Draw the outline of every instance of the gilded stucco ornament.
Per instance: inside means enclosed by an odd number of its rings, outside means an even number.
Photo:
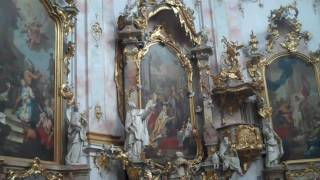
[[[75,25],[75,18],[79,11],[76,7],[74,1],[72,0],[66,0],[68,6],[64,7],[60,8],[62,7],[54,6],[54,7],[61,18],[62,24],[63,24],[63,28],[65,35],[66,36],[70,34],[70,33],[74,31]]]
[[[272,52],[274,45],[279,38],[282,25],[286,25],[288,29],[288,33],[286,34],[285,35],[285,41],[281,43],[280,44],[281,47],[285,49],[289,52],[291,53],[293,52],[297,52],[299,43],[300,43],[300,40],[304,40],[305,42],[309,41],[311,37],[310,33],[306,31],[304,32],[301,31],[301,24],[298,20],[297,18],[299,13],[297,8],[295,4],[291,4],[293,5],[282,6],[278,9],[274,10],[272,10],[270,15],[269,18],[268,32],[267,39],[267,52]]]
[[[311,162],[306,164],[306,168],[302,170],[289,170],[288,165],[289,164],[284,163],[284,167],[286,170],[286,178],[290,179],[288,180],[299,178],[304,178],[309,177],[311,179],[315,179],[320,176],[320,169],[319,164],[318,164],[315,162]]]
[[[66,83],[62,84],[59,88],[59,95],[65,100],[66,100],[67,105],[71,106],[72,105],[75,103],[75,99],[73,91],[72,93],[72,88]]]
[[[163,0],[162,2],[158,3],[154,1],[144,1],[136,0],[133,4],[126,6],[125,13],[121,17],[120,28],[121,30],[125,26],[126,22],[133,22],[137,29],[145,30],[148,25],[150,19],[155,16],[159,13],[166,10],[170,10],[176,15],[179,20],[181,26],[185,31],[186,35],[192,42],[196,44],[200,44],[200,38],[196,32],[195,28],[194,23],[193,11],[189,8],[185,7],[181,0]]]
[[[33,161],[32,160],[31,166],[28,170],[22,171],[13,170],[9,170],[6,176],[6,179],[11,180],[25,179],[42,178],[49,180],[62,180],[63,178],[62,174],[49,172],[43,168],[41,164],[40,159],[36,157]]]
[[[248,169],[250,164],[259,156],[263,149],[263,142],[261,134],[260,129],[256,127],[248,125],[240,125],[237,130],[237,142],[235,145],[235,147],[239,155],[239,157],[242,163],[242,168],[245,173]]]
[[[222,86],[226,86],[228,81],[231,80],[238,80],[242,81],[243,77],[240,70],[239,59],[240,53],[240,49],[244,47],[243,45],[239,45],[238,42],[232,41],[228,41],[225,37],[221,40],[224,44],[225,52],[224,51],[225,56],[224,60],[225,68],[222,68],[221,72],[216,76],[212,76],[213,82],[214,82],[216,86],[220,87]]]
[[[293,52],[297,52],[299,43],[302,38],[306,40],[308,40],[310,39],[310,35],[311,34],[307,33],[302,36],[298,33],[294,31],[292,32],[291,32],[286,35],[285,42],[281,43],[281,47],[285,49],[291,53]]]
[[[271,118],[272,114],[272,107],[268,106],[267,106],[260,108],[258,112],[258,113],[261,117],[266,119]]]
[[[108,155],[105,151],[101,152],[94,158],[94,160],[95,164],[100,171],[103,170],[107,170],[109,166],[110,160],[109,156]]]
[[[75,99],[74,94],[72,91],[71,85],[69,83],[67,79],[69,78],[70,72],[70,62],[74,57],[76,52],[75,43],[74,43],[70,41],[67,45],[66,51],[64,53],[63,57],[64,69],[66,80],[64,80],[61,84],[59,88],[58,93],[62,98],[66,100],[68,106],[75,104],[74,103]],[[62,28],[64,33],[64,38],[65,38],[73,32],[75,26],[76,18],[75,18],[78,13],[78,9],[77,9],[73,0],[65,0],[66,4],[68,5],[64,7],[60,7],[56,5],[52,7],[58,16],[61,22],[61,27],[59,28]]]
[[[250,50],[250,54],[255,54],[257,52],[258,48],[259,41],[258,41],[256,36],[253,31],[251,31],[249,45]]]
[[[65,66],[66,76],[68,76],[70,72],[69,66],[70,64],[70,62],[75,55],[76,51],[76,48],[75,43],[71,42],[68,42],[67,47],[67,49],[64,55],[63,61]]]

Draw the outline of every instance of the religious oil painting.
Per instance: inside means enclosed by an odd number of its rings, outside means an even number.
[[[192,135],[192,124],[190,114],[190,104],[188,96],[188,75],[184,68],[182,67],[178,58],[174,52],[168,47],[156,44],[156,45],[151,46],[148,52],[142,61],[141,66],[142,99],[142,106],[146,108],[153,106],[152,110],[148,115],[146,119],[147,126],[149,137],[149,142],[145,149],[146,158],[156,159],[160,162],[164,162],[171,161],[176,158],[180,154],[189,159],[193,159],[196,154],[196,144],[193,136]]]
[[[269,65],[266,70],[266,76],[269,100],[273,110],[272,116],[274,129],[282,140],[284,150],[284,154],[282,160],[286,161],[291,160],[316,158],[320,158],[320,101],[317,80],[315,70],[312,64],[308,63],[298,56],[282,56]]]
[[[2,0],[0,8],[1,19],[0,24],[0,118],[0,156],[6,156],[31,159],[37,156],[43,160],[53,161],[54,157],[54,98],[55,64],[55,22],[49,15],[43,3],[39,0],[30,0],[26,1],[16,0]]]

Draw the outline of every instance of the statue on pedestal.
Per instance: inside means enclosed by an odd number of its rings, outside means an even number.
[[[68,128],[68,152],[65,158],[67,164],[73,165],[80,164],[80,160],[82,153],[84,144],[86,140],[86,131],[87,123],[86,119],[82,116],[80,112],[78,112],[78,107],[75,106],[72,113],[71,112],[71,117]]]
[[[149,105],[144,109],[139,109],[137,108],[135,103],[129,100],[128,105],[128,110],[126,114],[126,120],[125,124],[126,138],[125,142],[124,149],[128,154],[129,159],[130,159],[134,161],[140,161],[141,159],[141,155],[144,146],[149,145],[150,141],[149,139],[149,135],[147,127],[146,117],[147,117],[151,110],[155,105]]]
[[[215,169],[219,169],[220,164],[219,163],[219,158],[217,152],[213,152],[215,153],[211,155],[211,161],[213,165],[214,170]]]
[[[242,171],[240,163],[240,160],[236,151],[231,145],[231,144],[228,137],[224,137],[224,138],[220,145],[219,154],[223,162],[223,169],[225,170],[229,168],[230,170],[234,170],[238,172],[241,176],[243,174]]]
[[[282,156],[284,152],[283,153],[282,143],[280,138],[276,133],[271,127],[269,123],[265,123],[265,125],[263,128],[263,133],[265,137],[266,141],[266,153],[267,151],[266,158],[266,165],[267,167],[271,167],[279,164],[281,156]]]

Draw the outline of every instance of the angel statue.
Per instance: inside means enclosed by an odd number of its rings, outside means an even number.
[[[139,109],[137,108],[135,103],[131,100],[129,100],[128,105],[128,110],[126,114],[126,118],[125,125],[126,136],[124,148],[125,150],[128,154],[129,159],[134,160],[132,161],[137,161],[141,160],[141,154],[143,150],[144,146],[149,145],[149,134],[148,132],[146,118],[152,109],[154,108],[155,104],[151,104],[145,107],[147,108],[143,109]]]
[[[82,153],[84,144],[86,140],[86,133],[87,121],[79,111],[78,113],[78,108],[76,105],[73,110],[73,112],[71,112],[71,118],[69,123],[68,132],[68,152],[65,158],[67,164],[73,165],[80,164],[81,164],[80,160]]]
[[[243,174],[242,171],[240,163],[240,160],[236,151],[231,145],[231,144],[228,137],[224,137],[224,138],[220,145],[219,154],[223,162],[223,169],[225,169],[225,170],[229,168],[229,169],[237,171],[241,176]]]
[[[222,42],[224,43],[226,50],[224,53],[227,54],[227,58],[225,60],[225,64],[231,67],[232,68],[236,66],[238,67],[239,65],[238,58],[240,55],[240,54],[239,50],[243,47],[245,46],[241,45],[238,45],[237,42],[232,41],[228,41],[225,36],[224,38],[223,36]]]
[[[270,123],[265,123],[265,125],[263,127],[263,133],[265,137],[266,143],[266,152],[267,150],[266,159],[266,165],[267,167],[271,167],[275,165],[278,165],[280,161],[280,159],[284,152],[282,146],[282,142],[280,138],[273,129],[270,125]]]

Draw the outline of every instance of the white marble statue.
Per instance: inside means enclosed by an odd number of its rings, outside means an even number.
[[[184,157],[183,153],[178,151],[177,153],[176,151],[176,156],[177,158],[174,163],[176,168],[175,172],[171,175],[169,179],[184,179],[186,180],[190,178],[189,174],[187,170],[189,165],[187,160]]]
[[[211,163],[213,164],[213,168],[215,169],[219,169],[219,157],[216,151],[215,153],[211,155],[210,160],[211,158]]]
[[[270,123],[265,123],[263,127],[263,133],[265,137],[266,145],[266,165],[267,167],[271,167],[279,164],[281,156],[283,155],[283,151],[281,139],[277,136],[276,132],[271,127]]]
[[[237,171],[240,175],[243,175],[240,163],[240,160],[235,149],[231,147],[231,144],[228,138],[229,137],[224,137],[223,141],[220,143],[219,154],[223,162],[223,169],[225,170],[229,168],[229,169]]]
[[[4,124],[6,124],[6,114],[5,114],[1,112],[0,113],[0,122]]]
[[[81,164],[80,160],[83,152],[83,147],[86,140],[86,130],[87,122],[78,110],[76,106],[71,114],[70,120],[68,128],[68,152],[65,158],[67,164],[73,165],[80,164]]]
[[[140,156],[143,150],[143,146],[149,145],[150,141],[149,140],[149,134],[148,132],[146,118],[150,111],[154,106],[155,105],[150,105],[145,108],[147,109],[138,109],[133,101],[129,101],[128,106],[129,104],[128,109],[126,115],[125,129],[126,133],[126,138],[124,148],[127,153],[128,153],[128,157],[133,160],[139,161],[141,159]]]

